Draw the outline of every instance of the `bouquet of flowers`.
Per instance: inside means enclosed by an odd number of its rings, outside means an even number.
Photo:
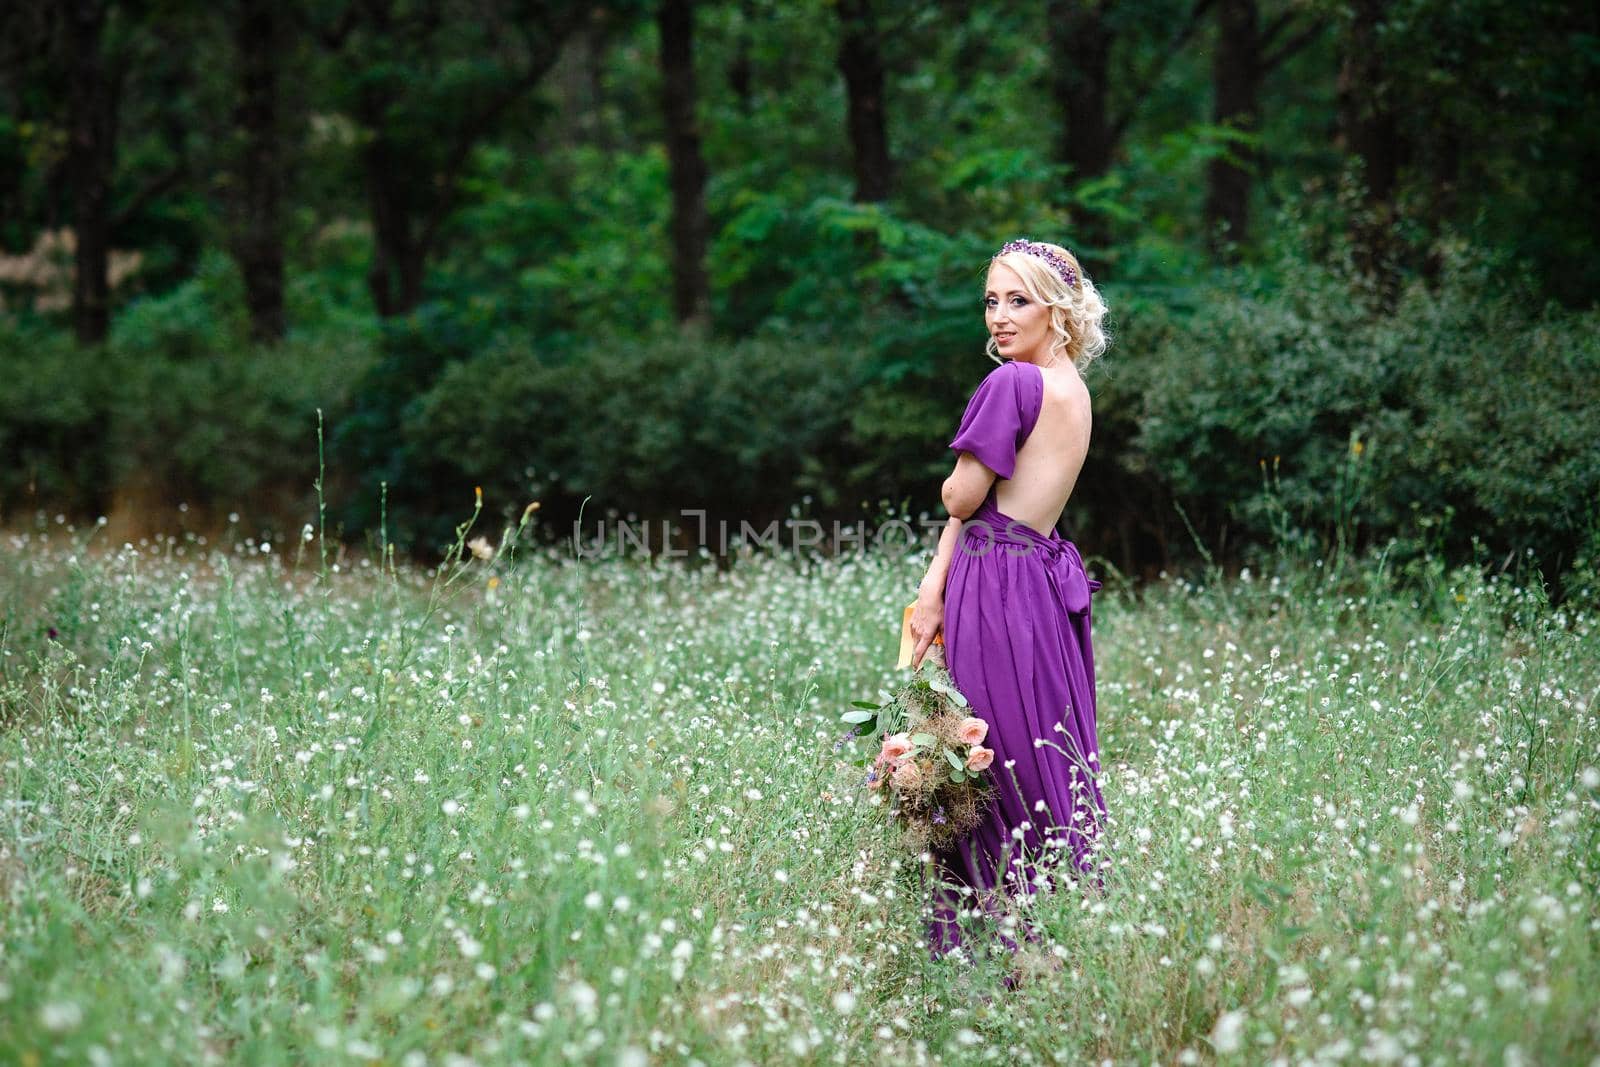
[[[853,701],[853,709],[840,717],[855,728],[857,741],[865,741],[865,755],[856,762],[867,770],[865,785],[876,803],[889,803],[888,811],[902,829],[908,847],[915,852],[950,846],[979,824],[994,788],[987,772],[995,753],[983,746],[989,723],[970,714],[969,703],[954,685],[940,655],[930,649],[911,679],[895,693],[881,692],[881,702]]]

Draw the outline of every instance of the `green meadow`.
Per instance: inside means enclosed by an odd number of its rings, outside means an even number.
[[[436,570],[381,565],[325,546],[162,538],[118,546],[66,524],[39,523],[0,542],[0,1060],[7,1063],[742,1064],[791,1063],[1201,1063],[1594,1064],[1600,1056],[1600,719],[1600,613],[1577,595],[1554,607],[1540,586],[1484,569],[1424,566],[1397,577],[1383,560],[1295,562],[1134,586],[1111,573],[1093,608],[1105,798],[1104,893],[1062,891],[1027,905],[1044,936],[1013,993],[1000,986],[1012,960],[926,958],[917,857],[896,854],[838,721],[850,702],[894,685],[899,620],[928,556],[867,551],[813,559],[784,551],[666,561],[501,544],[492,559],[459,550]]]

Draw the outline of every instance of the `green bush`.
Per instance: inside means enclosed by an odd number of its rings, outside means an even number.
[[[377,543],[380,524],[386,525],[388,540],[404,548],[426,541],[449,541],[451,528],[461,517],[459,503],[472,501],[472,488],[432,431],[411,432],[424,399],[448,368],[466,362],[494,345],[500,331],[468,310],[435,302],[425,304],[409,315],[381,321],[374,358],[351,385],[347,401],[332,410],[328,455],[333,491],[329,509],[336,527],[352,535],[364,532]]]
[[[316,409],[326,411],[331,530],[374,536],[385,518],[391,543],[416,550],[448,542],[481,484],[489,507],[511,520],[533,498],[561,525],[590,497],[588,513],[677,518],[682,507],[763,523],[804,502],[817,516],[853,517],[882,500],[937,511],[937,482],[953,460],[944,448],[967,396],[988,369],[977,297],[983,249],[972,235],[942,236],[877,207],[820,199],[801,211],[755,195],[742,201],[712,260],[722,301],[749,302],[755,332],[741,339],[681,332],[649,312],[598,314],[576,338],[568,321],[542,332],[520,303],[439,300],[385,323],[352,306],[350,263],[340,260],[291,277],[292,335],[273,348],[249,341],[238,272],[224,255],[210,253],[188,283],[125,308],[103,350],[80,350],[64,333],[13,324],[0,331],[1,510],[44,507],[97,515],[119,486],[288,522],[307,511],[316,465]],[[1096,442],[1063,525],[1091,551],[1129,563],[1173,560],[1191,551],[1187,520],[1208,552],[1235,559],[1261,546],[1294,546],[1310,555],[1397,542],[1397,553],[1482,562],[1532,561],[1552,574],[1593,558],[1600,539],[1600,439],[1588,425],[1600,405],[1600,310],[1570,311],[1536,300],[1536,286],[1504,259],[1470,246],[1440,245],[1438,277],[1410,282],[1387,304],[1333,255],[1314,256],[1290,226],[1267,263],[1174,285],[1109,286],[1114,346],[1092,372]],[[528,282],[528,300],[570,274],[600,286],[615,247]],[[787,250],[781,261],[749,253],[777,235]],[[604,287],[581,289],[580,302],[600,302]]]
[[[1401,364],[1402,388],[1414,403],[1412,448],[1385,466],[1391,479],[1405,486],[1423,514],[1454,513],[1450,544],[1460,552],[1475,535],[1500,554],[1532,551],[1539,560],[1558,570],[1569,566],[1600,523],[1600,436],[1594,429],[1600,406],[1600,308],[1578,313],[1539,300],[1530,281],[1508,277],[1504,263],[1453,249],[1445,283],[1436,294],[1413,289],[1396,315],[1403,327],[1400,351],[1414,356]]]
[[[111,426],[111,477],[115,483],[154,491],[167,498],[230,509],[265,520],[281,520],[285,499],[307,500],[316,476],[316,410],[339,406],[372,355],[365,332],[350,327],[297,330],[278,346],[257,345],[249,339],[240,279],[230,259],[211,253],[196,276],[162,297],[138,301],[117,319],[104,357],[107,376],[115,383],[108,404]]]
[[[1132,407],[1137,433],[1118,463],[1130,475],[1160,483],[1211,543],[1242,533],[1246,541],[1348,546],[1397,538],[1405,548],[1437,547],[1462,558],[1478,543],[1501,555],[1530,551],[1552,572],[1568,566],[1595,522],[1600,490],[1600,438],[1592,430],[1593,412],[1600,410],[1600,311],[1573,312],[1535,304],[1531,282],[1478,248],[1444,247],[1442,272],[1434,284],[1411,283],[1389,311],[1347,270],[1289,258],[1216,289],[1187,316],[1154,308],[1137,333],[1152,344],[1119,352],[1117,400]]]
[[[861,349],[846,345],[763,338],[727,343],[669,329],[635,340],[595,336],[584,349],[561,358],[538,352],[526,343],[504,337],[476,358],[450,366],[405,420],[402,437],[408,450],[449,458],[458,487],[481,486],[510,516],[533,498],[567,507],[592,494],[594,507],[642,517],[675,516],[680,508],[706,508],[710,513],[780,514],[824,473],[831,485],[848,452],[847,432],[853,401],[871,365]]]
[[[102,353],[78,347],[66,332],[14,325],[0,330],[0,445],[0,518],[8,518],[21,510],[40,506],[84,516],[103,513],[106,504],[108,447],[107,392],[114,382],[106,372]]]

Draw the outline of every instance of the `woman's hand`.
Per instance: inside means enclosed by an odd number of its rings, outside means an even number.
[[[944,605],[943,594],[921,590],[919,594],[909,623],[912,635],[916,642],[912,658],[912,668],[917,670],[926,651],[943,629]]]

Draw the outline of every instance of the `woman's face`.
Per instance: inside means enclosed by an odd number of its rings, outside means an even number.
[[[1004,264],[996,263],[989,269],[984,300],[986,325],[1002,357],[1041,364],[1048,357],[1050,309],[1032,298],[1024,288],[1018,275]]]

